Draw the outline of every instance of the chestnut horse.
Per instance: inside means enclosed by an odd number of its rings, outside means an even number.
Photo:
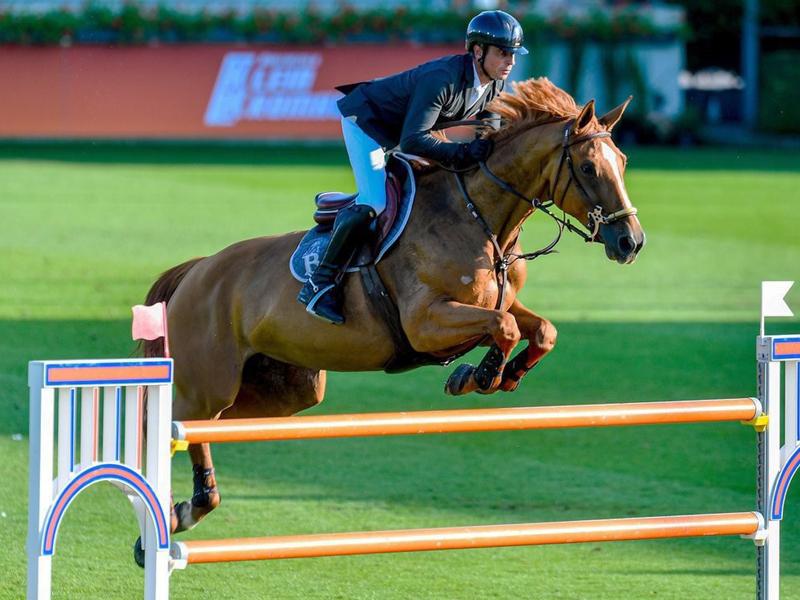
[[[458,176],[436,168],[417,176],[417,199],[403,236],[376,268],[397,306],[404,333],[414,350],[444,359],[481,344],[493,344],[483,378],[473,366],[462,365],[447,384],[448,393],[512,391],[523,375],[554,347],[557,332],[551,322],[526,308],[516,296],[526,279],[526,261],[513,259],[522,252],[517,240],[523,223],[545,199],[592,230],[591,241],[603,242],[609,259],[631,264],[646,240],[621,178],[627,161],[608,134],[627,106],[626,102],[598,119],[592,101],[580,108],[571,96],[543,78],[515,84],[515,94],[502,94],[490,108],[504,118],[500,130],[483,133],[494,141],[494,151],[485,165]],[[372,308],[360,278],[349,274],[343,283],[346,324],[336,327],[313,318],[296,299],[300,285],[289,273],[289,258],[305,231],[241,241],[212,256],[188,261],[164,273],[151,288],[146,302],[167,301],[169,330],[175,365],[175,420],[289,416],[323,401],[327,371],[381,371],[394,354],[394,340],[387,327]],[[189,529],[220,503],[208,443],[188,448],[194,465],[194,498],[174,506],[172,525],[175,532]],[[145,343],[145,355],[161,356],[161,342]],[[508,267],[503,287],[494,267],[504,259]],[[528,346],[509,363],[510,353],[523,338]],[[467,197],[477,210],[464,208]],[[483,225],[472,212],[483,215]]]

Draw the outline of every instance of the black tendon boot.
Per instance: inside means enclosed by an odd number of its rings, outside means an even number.
[[[359,244],[363,241],[364,235],[375,216],[374,209],[366,205],[355,205],[341,210],[336,218],[331,240],[319,265],[313,274],[305,283],[298,296],[298,301],[305,305],[308,313],[333,324],[342,324],[345,320],[342,313],[340,292],[338,285],[342,274]]]

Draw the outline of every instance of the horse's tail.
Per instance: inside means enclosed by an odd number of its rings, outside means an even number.
[[[160,276],[153,284],[147,294],[145,301],[145,305],[152,305],[160,302],[164,302],[168,303],[182,280],[195,264],[204,258],[198,257],[189,260],[183,263],[173,267],[164,272]],[[140,341],[138,347],[139,353],[146,357],[164,357],[164,341],[162,337],[155,340],[144,340]]]

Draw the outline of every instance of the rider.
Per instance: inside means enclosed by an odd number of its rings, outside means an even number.
[[[299,292],[298,299],[309,313],[334,324],[344,323],[339,285],[344,269],[375,218],[385,209],[385,150],[397,147],[402,151],[462,168],[486,159],[492,150],[491,141],[479,138],[467,143],[445,142],[431,135],[432,128],[437,124],[461,120],[483,112],[486,105],[501,92],[515,62],[515,54],[525,55],[522,27],[514,17],[500,10],[482,11],[469,22],[466,34],[466,54],[443,57],[389,77],[338,87],[346,95],[338,101],[345,144],[359,192],[355,205],[341,211],[337,216],[329,245],[318,267]]]

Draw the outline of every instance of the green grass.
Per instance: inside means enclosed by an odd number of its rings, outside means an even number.
[[[522,300],[557,324],[560,344],[514,395],[452,399],[440,393],[448,370],[428,368],[397,376],[333,373],[320,413],[703,398],[750,395],[755,391],[754,345],[761,279],[800,279],[800,243],[797,238],[800,165],[799,153],[629,149],[628,187],[648,235],[648,246],[634,266],[622,267],[606,260],[601,249],[565,237],[558,254],[534,262]],[[26,362],[31,359],[129,356],[129,314],[158,272],[191,256],[209,254],[238,239],[308,227],[314,191],[353,186],[340,148],[160,147],[85,144],[0,146],[0,402],[4,416],[0,424],[0,543],[5,549],[0,598],[22,598],[25,580],[24,540],[27,526],[27,411]],[[748,510],[753,509],[755,448],[753,432],[732,423],[659,427],[410,437],[219,446],[214,453],[224,504],[187,539]],[[224,595],[231,598],[645,598],[742,599],[754,597],[754,552],[751,542],[730,538],[483,550],[200,566],[173,575],[174,598]],[[110,486],[98,486],[76,500],[60,529],[54,568],[54,598],[130,598],[141,596],[142,573],[131,561],[130,546],[138,533],[125,498]],[[790,492],[783,538],[783,598],[800,598],[798,494]],[[553,226],[536,216],[524,231],[526,250],[547,243]],[[177,457],[173,477],[176,498],[188,496],[191,484],[186,457]],[[771,320],[770,332],[800,332],[798,319]],[[788,297],[800,309],[800,289]]]

